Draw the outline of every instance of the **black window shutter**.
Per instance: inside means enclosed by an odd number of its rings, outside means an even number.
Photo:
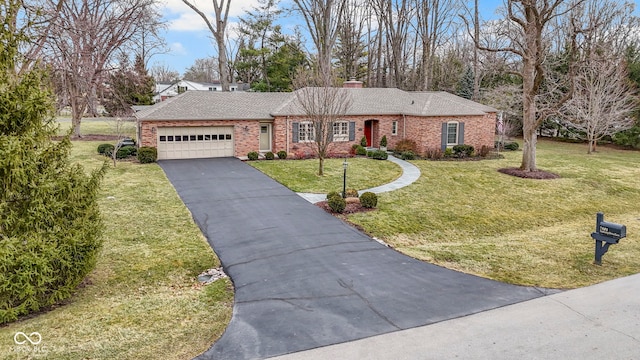
[[[458,144],[463,145],[464,143],[464,124],[465,123],[461,122],[458,125]]]
[[[355,122],[349,122],[349,141],[355,141]]]
[[[441,150],[444,152],[446,150],[447,146],[447,123],[445,122],[442,123],[441,143]]]
[[[295,122],[293,123],[292,124],[292,133],[293,137],[292,142],[295,143],[299,142],[299,123]]]

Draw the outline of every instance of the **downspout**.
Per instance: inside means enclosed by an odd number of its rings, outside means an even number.
[[[285,122],[286,128],[286,151],[288,155],[290,151],[289,150],[289,117],[287,114],[286,119],[286,124]]]

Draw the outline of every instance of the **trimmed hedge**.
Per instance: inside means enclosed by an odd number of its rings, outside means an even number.
[[[385,151],[381,150],[377,150],[373,152],[372,157],[373,159],[382,160],[387,160],[388,158],[388,153]]]
[[[283,150],[277,152],[277,155],[279,159],[286,159],[287,157],[287,152]]]
[[[138,161],[142,164],[153,163],[157,161],[157,149],[154,147],[146,147],[146,146],[138,149],[137,154]]]
[[[336,213],[342,213],[346,207],[346,200],[339,196],[333,196],[328,199],[328,204],[332,211]]]
[[[377,206],[378,198],[376,194],[372,192],[364,192],[360,197],[360,202],[363,207],[368,208],[374,208]]]
[[[367,151],[365,147],[361,146],[358,146],[356,149],[356,155],[365,156],[367,155]]]
[[[253,161],[257,160],[259,156],[257,152],[253,151],[247,154],[248,159],[252,161]]]
[[[268,160],[274,160],[275,156],[273,152],[268,152],[266,153],[265,154],[265,159]]]
[[[103,155],[110,156],[111,155],[113,150],[114,150],[114,145],[107,143],[102,143],[104,144],[100,144],[97,148],[97,151],[98,153]]]
[[[116,153],[116,159],[123,159],[127,158],[131,156],[135,156],[137,154],[137,150],[135,146],[127,145],[127,146],[120,147]]]

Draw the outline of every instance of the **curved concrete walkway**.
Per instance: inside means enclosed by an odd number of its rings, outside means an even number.
[[[400,166],[402,170],[402,175],[397,179],[390,183],[375,187],[359,191],[360,193],[367,192],[372,192],[377,194],[396,190],[407,186],[418,180],[421,174],[420,170],[414,165],[406,161],[397,158],[389,154],[388,160]],[[296,193],[311,203],[315,203],[326,200],[326,194],[308,193]]]

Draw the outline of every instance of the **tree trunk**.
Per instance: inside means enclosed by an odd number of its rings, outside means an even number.
[[[218,49],[218,65],[219,69],[221,86],[223,91],[230,91],[229,76],[228,65],[227,67],[228,62],[226,53],[226,49],[224,41],[224,35],[220,36],[216,36],[216,40]]]
[[[533,62],[530,58],[525,58],[530,55],[526,53],[523,59],[523,138],[524,142],[523,147],[523,157],[520,169],[527,171],[537,171],[536,162],[537,125],[535,97],[535,66]]]
[[[319,176],[323,176],[324,174],[324,158],[323,156],[319,156],[319,163],[318,174]]]

